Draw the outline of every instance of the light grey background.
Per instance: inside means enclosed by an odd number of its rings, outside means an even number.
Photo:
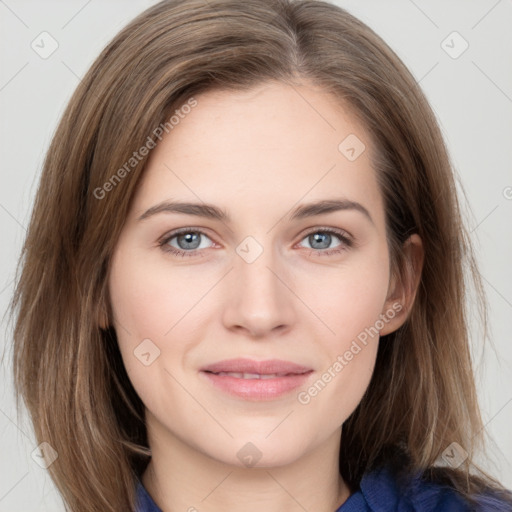
[[[512,0],[445,1],[441,0],[341,0],[337,2],[369,25],[396,51],[421,84],[436,113],[446,139],[457,172],[467,195],[467,220],[475,245],[490,305],[490,320],[495,351],[487,348],[481,365],[481,349],[475,350],[479,391],[484,418],[494,442],[486,467],[512,489],[512,338],[512,282],[510,270],[512,251],[512,29]],[[0,245],[0,314],[6,308],[13,289],[13,273],[28,221],[44,155],[65,105],[80,79],[107,42],[135,15],[156,2],[148,0],[88,0],[48,1],[0,0],[0,140],[1,148],[0,225],[2,238]],[[9,343],[11,339],[4,322],[0,342],[7,350],[1,371],[0,420],[0,512],[59,511],[65,510],[46,471],[38,466],[30,456],[36,445],[28,417],[16,418],[11,380]],[[45,60],[32,49],[31,42],[49,50],[51,41],[40,34],[45,31],[58,42],[58,49]],[[459,56],[465,40],[470,46]]]

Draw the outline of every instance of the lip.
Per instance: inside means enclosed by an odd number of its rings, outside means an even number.
[[[287,361],[277,359],[260,361],[242,358],[221,361],[201,368],[200,373],[206,377],[211,384],[226,393],[248,400],[262,401],[275,399],[302,385],[309,377],[313,369]],[[240,375],[235,376],[227,375],[217,375],[221,373],[251,374],[263,376],[263,378],[244,378]],[[267,377],[276,374],[275,376]]]

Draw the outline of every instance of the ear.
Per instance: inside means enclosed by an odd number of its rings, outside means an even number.
[[[106,313],[103,310],[99,312],[98,318],[98,326],[103,330],[108,330],[108,322]]]
[[[420,282],[424,259],[424,251],[422,241],[418,234],[413,234],[404,242],[402,250],[405,260],[405,268],[403,276],[392,276],[390,280],[390,284],[388,288],[388,293],[382,314],[388,319],[384,326],[380,331],[381,336],[388,334],[395,331],[404,324],[414,303],[418,287]]]

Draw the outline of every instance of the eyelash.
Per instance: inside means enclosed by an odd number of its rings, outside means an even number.
[[[327,256],[336,255],[353,247],[353,242],[352,240],[345,231],[331,228],[316,228],[306,233],[301,240],[314,233],[327,233],[336,235],[343,244],[336,249],[327,249],[321,250],[309,249],[310,253],[314,253],[318,256]],[[180,234],[189,233],[194,233],[203,235],[209,238],[207,234],[200,229],[190,228],[183,228],[173,232],[158,242],[158,246],[165,252],[172,254],[176,256],[186,257],[199,255],[203,255],[203,249],[196,249],[188,251],[180,250],[168,245],[168,242]]]

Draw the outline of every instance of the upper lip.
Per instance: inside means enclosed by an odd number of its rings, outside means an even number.
[[[217,362],[201,368],[201,371],[206,371],[214,373],[227,372],[258,374],[263,375],[270,374],[302,374],[310,371],[313,369],[287,361],[278,359],[258,361],[244,358],[237,358]]]

